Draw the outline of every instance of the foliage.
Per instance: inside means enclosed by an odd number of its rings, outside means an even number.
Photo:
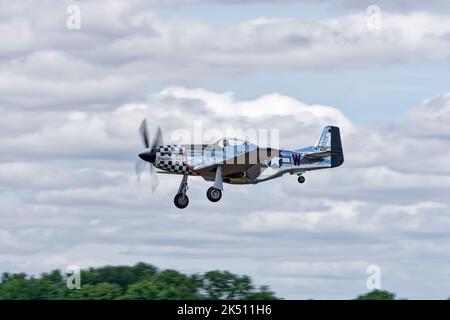
[[[71,290],[66,287],[67,276],[57,270],[34,277],[21,273],[14,274],[8,273],[3,273],[0,279],[0,300],[130,300],[176,300],[180,299],[193,300],[203,299],[208,300],[269,300],[278,299],[268,286],[255,287],[250,277],[243,275],[237,275],[227,271],[210,271],[203,274],[186,275],[175,270],[159,270],[155,266],[143,263],[139,263],[134,266],[107,266],[99,268],[91,268],[81,271],[81,290]],[[395,300],[395,294],[384,290],[374,290],[355,298],[359,300]]]
[[[241,276],[233,274],[227,271],[222,272],[220,271],[211,271],[204,274],[202,278],[202,288],[204,291],[205,295],[208,299],[221,300],[240,300],[244,299],[249,300],[270,300],[275,299],[275,294],[269,290],[268,286],[262,286],[259,290],[255,290],[251,280],[248,276]]]
[[[382,290],[374,290],[370,292],[359,296],[355,299],[358,300],[395,300],[395,294],[388,291]]]
[[[30,277],[23,273],[14,274],[4,273],[1,278],[0,285],[0,299],[7,300],[60,300],[64,299],[99,300],[112,300],[116,299],[125,300],[163,300],[186,299],[190,300],[205,299],[258,299],[263,300],[276,298],[275,294],[266,286],[256,289],[248,276],[241,276],[225,271],[211,271],[201,275],[187,275],[174,270],[159,270],[154,266],[143,263],[139,263],[134,266],[109,266],[98,268],[91,268],[81,271],[81,290],[71,290],[66,287],[67,276],[57,270],[43,274],[39,277]]]

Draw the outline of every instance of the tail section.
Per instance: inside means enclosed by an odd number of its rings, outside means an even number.
[[[331,152],[331,145],[332,127],[330,126],[326,126],[323,130],[319,139],[315,145],[314,146],[314,150],[317,152]]]
[[[322,161],[327,158],[330,158],[330,167],[337,167],[343,164],[344,158],[342,144],[340,135],[340,131],[338,127],[330,126],[326,126],[323,130],[321,135],[319,139],[315,145],[302,149],[296,150],[296,151],[304,154],[305,159],[312,161]]]
[[[340,133],[340,128],[333,126],[326,126],[323,131],[318,141],[314,147],[315,152],[319,153],[326,153],[331,155],[331,167],[337,167],[343,164],[344,160],[343,150],[342,145]]]

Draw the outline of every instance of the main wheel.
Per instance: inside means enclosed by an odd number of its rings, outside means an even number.
[[[298,182],[302,184],[305,182],[305,177],[301,176],[298,177]]]
[[[222,196],[222,191],[213,187],[210,187],[207,191],[207,198],[212,202],[216,202],[220,200]]]
[[[174,203],[177,208],[182,209],[186,208],[187,207],[189,203],[189,199],[187,196],[180,193],[181,194],[177,194],[174,198]]]

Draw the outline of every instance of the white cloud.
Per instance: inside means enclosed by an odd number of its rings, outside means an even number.
[[[420,202],[415,204],[409,205],[386,205],[381,207],[380,209],[380,213],[384,214],[388,214],[394,212],[403,212],[412,215],[416,215],[420,212],[425,209],[433,209],[446,208],[447,206],[448,205],[442,203],[429,201],[427,202]]]
[[[268,274],[276,277],[280,275],[283,277],[298,278],[335,278],[339,279],[354,278],[360,278],[364,271],[371,263],[367,261],[333,261],[329,262],[325,261],[295,261],[283,261],[277,264],[276,264],[264,269]]]
[[[111,112],[48,112],[45,119],[40,119],[42,114],[38,116],[39,123],[33,123],[34,119],[25,122],[26,131],[17,132],[17,126],[22,126],[23,120],[27,113],[5,111],[5,117],[0,122],[5,122],[5,131],[0,144],[5,153],[1,155],[8,161],[53,156],[57,158],[79,158],[124,159],[133,160],[133,154],[140,149],[137,127],[144,117],[148,117],[153,125],[158,123],[166,130],[182,129],[190,131],[194,130],[194,122],[200,121],[205,130],[218,129],[223,133],[230,127],[243,130],[280,128],[280,123],[289,122],[295,125],[280,133],[286,137],[291,137],[283,142],[294,147],[300,147],[296,134],[305,133],[304,143],[310,145],[314,143],[321,131],[321,127],[330,124],[343,126],[344,133],[353,131],[353,125],[337,108],[317,105],[310,106],[287,96],[276,94],[267,95],[255,100],[243,101],[235,101],[231,93],[219,93],[198,89],[189,89],[177,87],[172,87],[150,96],[146,104],[129,104],[119,107]],[[255,118],[254,111],[260,116]],[[11,126],[11,121],[18,122]],[[315,130],[308,133],[308,129]]]
[[[365,203],[357,202],[327,202],[324,204],[325,210],[323,207],[319,210],[313,211],[307,211],[303,210],[299,211],[285,212],[270,211],[270,212],[259,211],[250,213],[242,218],[239,225],[244,231],[267,232],[271,232],[276,231],[280,232],[293,230],[298,231],[306,230],[313,231],[319,230],[322,232],[329,229],[337,229],[342,230],[343,227],[350,231],[365,226],[354,223],[358,220],[359,210],[357,209]]]
[[[443,0],[431,0],[424,3],[421,1],[399,1],[379,0],[375,3],[382,8],[388,10],[407,12],[417,10],[425,11],[446,12],[450,8],[447,1]],[[338,8],[353,9],[358,9],[367,7],[374,4],[372,0],[280,0],[249,0],[245,2],[246,5],[253,4],[274,4],[283,3],[283,5],[292,4],[308,4],[325,5],[334,9]],[[235,5],[242,5],[242,1],[238,0],[152,0],[153,4],[190,5],[196,4],[198,5],[207,3],[208,5],[212,3],[232,6]]]
[[[219,117],[219,116],[246,118],[260,122],[264,122],[274,117],[289,117],[291,121],[299,124],[308,126],[314,124],[339,123],[348,132],[352,130],[353,126],[346,116],[336,108],[326,106],[316,105],[310,106],[295,99],[275,93],[269,94],[252,101],[235,101],[232,92],[220,94],[201,89],[189,89],[177,87],[172,87],[166,89],[161,92],[162,95],[179,99],[189,99],[202,101],[206,108],[210,109],[212,113]]]
[[[450,130],[447,124],[450,120],[450,93],[445,93],[426,100],[416,108],[413,109],[408,115],[405,125],[405,131],[409,134],[415,137],[419,136],[440,139],[444,139],[446,143],[450,137]],[[445,153],[446,151],[443,145],[440,152]]]
[[[14,38],[0,51],[0,106],[14,108],[59,110],[63,108],[72,110],[97,108],[110,109],[124,103],[142,99],[149,87],[163,83],[179,83],[216,76],[229,77],[263,71],[300,71],[310,69],[361,67],[384,64],[437,62],[446,63],[450,55],[448,43],[450,25],[447,18],[434,13],[414,12],[406,14],[383,12],[382,29],[378,31],[368,30],[366,26],[366,12],[326,19],[312,20],[269,18],[261,17],[224,27],[214,27],[205,22],[190,19],[182,20],[159,15],[151,5],[141,1],[117,2],[90,1],[82,3],[83,29],[75,32],[65,29],[66,13],[64,3],[48,1],[41,4],[38,9],[30,2],[21,6],[8,5],[5,9],[27,18],[16,19],[8,15],[0,16],[0,37],[8,39],[14,34]],[[48,15],[53,19],[41,19]]]

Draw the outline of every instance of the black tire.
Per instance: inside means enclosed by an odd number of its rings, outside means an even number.
[[[174,198],[174,203],[177,208],[182,209],[186,208],[188,206],[189,202],[189,198],[185,194],[183,197],[183,194],[177,194]]]
[[[301,176],[298,177],[298,182],[301,184],[303,184],[305,181],[306,180],[305,177]]]
[[[221,199],[222,195],[222,191],[213,187],[210,187],[207,191],[207,198],[212,202],[217,202]]]

